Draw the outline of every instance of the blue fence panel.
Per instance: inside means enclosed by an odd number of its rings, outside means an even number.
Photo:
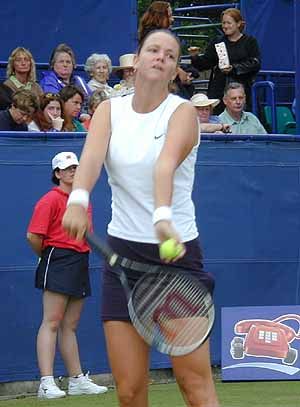
[[[295,70],[295,60],[294,47],[295,43],[294,32],[295,28],[294,23],[294,1],[297,2],[297,0],[292,1],[280,0],[273,1],[267,0],[241,0],[240,3],[242,14],[246,22],[246,32],[256,37],[261,49],[262,63],[262,68],[266,70]],[[278,30],[274,27],[285,27],[285,30]]]
[[[6,2],[0,9],[0,20],[6,23],[0,24],[0,47],[1,51],[0,60],[6,60],[13,49],[20,46],[30,49],[36,62],[48,62],[53,48],[60,43],[67,42],[74,50],[78,63],[84,63],[87,57],[94,52],[101,53],[106,53],[111,57],[113,64],[118,65],[118,59],[120,55],[134,51],[136,46],[137,28],[137,0],[122,0],[115,3],[110,0],[90,0],[75,2],[71,0],[45,2],[37,0],[29,0],[25,2],[21,0],[16,0],[12,2]]]
[[[214,274],[216,279],[215,301],[217,318],[211,340],[212,360],[213,364],[220,364],[221,354],[221,336],[220,311],[222,306],[287,305],[300,304],[299,288],[300,196],[299,190],[300,148],[300,136],[267,136],[250,137],[205,136],[198,154],[194,194],[200,237],[204,252],[206,269]],[[0,382],[35,379],[39,376],[35,352],[35,339],[41,316],[41,293],[33,287],[34,273],[37,260],[29,248],[25,238],[26,230],[35,201],[51,187],[50,178],[51,174],[50,161],[53,155],[60,151],[73,151],[80,154],[85,136],[45,135],[22,139],[20,134],[13,137],[0,137],[0,166],[3,183],[0,205],[1,220],[0,295],[1,300],[0,315],[4,329],[0,330]],[[83,367],[94,373],[109,372],[102,327],[99,318],[101,295],[100,285],[102,265],[93,254],[90,262],[93,296],[87,300],[78,332]],[[110,193],[104,173],[92,194],[95,218],[95,230],[104,235],[110,215]],[[170,367],[168,358],[154,351],[151,360],[152,369]],[[65,373],[61,358],[57,357],[54,374],[60,375]]]

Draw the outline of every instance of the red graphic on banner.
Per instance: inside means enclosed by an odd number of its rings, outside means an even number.
[[[242,359],[246,356],[262,357],[277,358],[281,359],[284,364],[292,365],[296,362],[298,355],[298,351],[290,346],[290,343],[296,339],[300,339],[300,315],[296,314],[285,314],[273,320],[254,319],[248,320],[242,320],[237,322],[234,327],[235,334],[240,336],[236,336],[232,339],[231,344],[230,352],[233,359]],[[296,334],[295,330],[282,322],[288,320],[296,320],[299,324],[298,332]]]

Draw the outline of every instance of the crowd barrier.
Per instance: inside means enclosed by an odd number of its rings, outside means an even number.
[[[300,230],[300,136],[235,136],[205,135],[199,150],[196,171],[194,194],[200,238],[204,254],[206,270],[214,274],[216,281],[215,297],[216,309],[216,321],[211,340],[212,364],[220,364],[221,354],[221,308],[227,306],[300,305],[299,283],[300,279],[299,256]],[[2,323],[0,334],[0,382],[37,379],[39,375],[35,349],[35,340],[42,314],[40,292],[34,288],[34,276],[37,260],[26,241],[26,229],[35,203],[39,197],[51,188],[51,158],[59,151],[73,151],[80,155],[85,136],[61,133],[51,134],[27,133],[17,134],[1,133],[0,138],[0,167],[2,179],[2,188],[0,204],[1,224],[0,245],[1,249],[0,264],[0,316]],[[100,284],[102,265],[93,254],[90,262],[93,296],[87,299],[79,327],[78,334],[83,368],[95,374],[109,371],[102,328],[99,316],[101,295]],[[110,215],[110,193],[104,172],[92,195],[94,209],[95,231],[104,236]],[[170,367],[169,358],[154,351],[151,357],[151,369]],[[62,361],[58,355],[55,366],[55,375],[66,375]]]

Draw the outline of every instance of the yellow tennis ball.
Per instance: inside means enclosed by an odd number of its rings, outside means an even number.
[[[170,238],[162,243],[159,248],[159,252],[161,259],[170,260],[174,259],[175,258],[180,254],[182,250],[182,246],[181,244],[177,244],[176,240],[172,238]]]

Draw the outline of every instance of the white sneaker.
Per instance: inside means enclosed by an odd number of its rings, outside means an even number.
[[[62,391],[56,384],[53,378],[49,378],[49,379],[42,381],[41,382],[38,391],[37,397],[43,399],[53,399],[65,397],[66,395],[65,391]]]
[[[77,378],[69,378],[68,394],[71,395],[95,394],[99,394],[104,393],[108,391],[108,388],[105,386],[100,386],[94,383],[89,377],[89,373],[86,374],[81,376]]]

